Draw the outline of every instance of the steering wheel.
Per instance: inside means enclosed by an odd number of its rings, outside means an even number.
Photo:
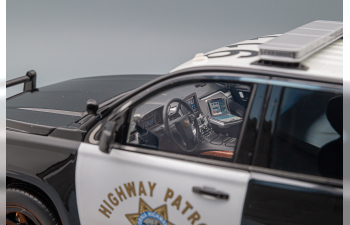
[[[173,143],[174,143],[182,150],[188,153],[194,152],[197,148],[199,144],[199,126],[195,115],[191,107],[183,100],[178,98],[174,98],[167,102],[163,110],[163,121],[165,129],[166,134],[169,136]],[[181,107],[179,106],[182,105],[186,108],[188,112],[181,116],[173,120],[169,121],[169,114],[168,110],[173,102],[177,102],[179,103],[177,107]],[[174,136],[175,134],[180,137],[181,141],[176,140]],[[196,130],[195,134],[192,129],[192,125]]]

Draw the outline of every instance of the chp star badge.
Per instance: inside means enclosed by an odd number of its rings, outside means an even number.
[[[155,209],[152,209],[145,201],[140,198],[139,205],[139,212],[134,214],[127,214],[125,215],[132,225],[174,225],[168,221],[167,205],[165,204]]]

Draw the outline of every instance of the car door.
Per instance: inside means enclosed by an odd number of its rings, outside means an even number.
[[[242,224],[343,224],[343,185],[342,176],[343,148],[342,144],[343,96],[342,85],[336,84],[327,84],[315,82],[306,82],[288,79],[272,79],[270,83],[268,104],[262,120],[261,128],[253,157],[251,178],[248,187],[243,214]]]
[[[76,185],[79,214],[81,224],[132,224],[137,225],[150,224],[189,224],[193,225],[226,224],[240,224],[250,175],[247,165],[233,163],[233,155],[246,154],[254,145],[256,136],[252,135],[257,129],[266,92],[266,78],[250,77],[246,75],[244,84],[247,88],[251,88],[251,92],[240,127],[236,140],[230,137],[233,128],[216,127],[219,131],[231,133],[225,136],[220,134],[217,138],[225,139],[221,143],[204,141],[206,149],[196,155],[192,153],[174,152],[178,143],[169,141],[169,137],[161,140],[162,132],[157,134],[158,141],[154,142],[149,136],[153,136],[157,129],[149,130],[145,133],[137,129],[136,137],[131,135],[136,123],[151,126],[155,123],[148,118],[149,113],[143,114],[143,123],[135,122],[135,118],[140,119],[140,115],[136,113],[139,108],[153,107],[160,102],[155,100],[155,95],[165,98],[170,95],[168,90],[176,90],[177,85],[189,85],[198,95],[199,102],[193,101],[201,106],[201,110],[193,111],[202,127],[196,132],[206,132],[200,119],[209,124],[207,119],[202,118],[211,108],[205,104],[209,96],[220,97],[228,101],[231,97],[228,90],[222,82],[241,84],[241,79],[239,75],[222,74],[218,80],[218,74],[200,75],[196,74],[164,81],[138,94],[126,101],[114,112],[116,116],[108,118],[117,123],[118,136],[123,136],[119,142],[115,143],[109,154],[101,152],[98,145],[92,141],[83,144],[79,147],[76,174]],[[188,88],[175,92],[180,96],[172,96],[177,99],[185,99],[190,106],[192,100],[187,100],[184,92],[193,92]],[[200,89],[209,90],[214,87],[216,93],[209,93],[201,99],[198,93]],[[98,124],[87,139],[91,139],[104,125]],[[230,141],[237,143],[236,147],[230,147]],[[182,108],[179,103],[174,112]],[[243,144],[248,137],[250,144]],[[145,102],[152,102],[145,107]],[[172,106],[169,107],[170,113]],[[197,115],[201,112],[202,116]]]

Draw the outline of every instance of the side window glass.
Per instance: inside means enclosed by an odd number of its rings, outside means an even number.
[[[343,98],[342,94],[324,92],[291,88],[285,88],[283,94],[277,122],[275,134],[272,147],[272,160],[270,166],[271,168],[293,172],[342,179],[343,143],[342,139],[343,133]]]
[[[240,133],[243,120],[253,86],[251,84],[231,83],[216,83],[199,83],[180,86],[162,92],[146,100],[142,103],[135,106],[132,110],[130,125],[127,138],[127,144],[164,151],[230,161],[233,157],[238,137]]]

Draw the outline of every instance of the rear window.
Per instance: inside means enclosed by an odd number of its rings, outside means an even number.
[[[270,168],[294,172],[342,179],[342,158],[343,154],[342,137],[343,127],[342,129],[343,117],[342,94],[291,88],[285,88],[283,93],[272,149],[272,158]]]

